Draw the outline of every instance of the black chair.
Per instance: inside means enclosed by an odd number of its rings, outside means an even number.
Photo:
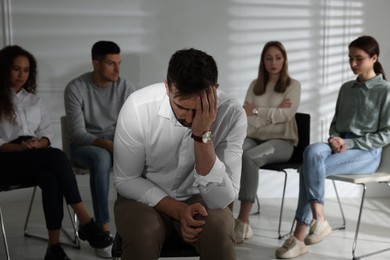
[[[160,254],[160,257],[188,257],[199,256],[199,255],[194,246],[192,246],[184,242],[177,236],[176,236],[169,240],[166,240],[163,246],[162,250]],[[116,233],[113,244],[111,254],[112,252],[112,258],[113,260],[117,260],[121,259],[122,251],[122,238],[118,235],[120,234]]]
[[[287,169],[294,169],[298,170],[302,164],[303,158],[303,152],[306,147],[310,144],[310,115],[303,113],[296,113],[295,118],[297,123],[298,131],[298,135],[299,139],[298,144],[294,149],[291,159],[287,162],[283,163],[278,163],[265,165],[259,168],[262,169],[276,171],[284,173],[284,181],[282,197],[280,212],[278,230],[278,238],[280,239],[289,234],[281,235],[281,224],[282,220],[285,195],[287,180]],[[254,214],[260,214],[260,205],[258,196],[256,196],[256,200],[258,209]]]

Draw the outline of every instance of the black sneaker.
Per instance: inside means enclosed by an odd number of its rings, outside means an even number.
[[[47,251],[44,260],[70,260],[70,259],[66,254],[60,244],[55,244],[57,245],[53,245],[47,248]]]
[[[101,230],[93,219],[91,219],[91,221],[87,224],[80,226],[78,232],[80,240],[81,239],[85,241],[86,240],[88,241],[90,245],[94,248],[104,248],[109,246],[113,243],[113,239],[109,234],[109,233],[104,232]]]

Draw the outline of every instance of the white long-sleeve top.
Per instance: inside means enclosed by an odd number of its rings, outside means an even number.
[[[253,91],[255,80],[250,84],[244,101],[254,104],[258,107],[258,115],[248,116],[248,124],[247,135],[251,138],[261,140],[278,139],[291,140],[295,146],[298,142],[298,131],[295,119],[295,113],[296,113],[300,103],[301,87],[300,82],[291,78],[291,82],[284,93],[278,93],[274,91],[275,83],[268,83],[266,87],[266,92],[262,95],[255,95]],[[290,99],[292,105],[288,108],[280,108],[279,106],[284,99]]]
[[[0,118],[0,146],[13,140],[21,136],[33,136],[39,139],[43,137],[47,137],[51,143],[52,141],[53,135],[50,123],[50,117],[46,109],[39,96],[30,93],[23,89],[17,93],[14,92],[12,97],[14,105],[16,117],[14,124],[4,118]]]
[[[218,111],[216,119],[210,129],[213,135],[212,140],[215,147],[217,157],[214,165],[207,176],[199,176],[195,169],[194,141],[191,137],[191,129],[183,126],[177,121],[171,108],[169,100],[163,82],[139,90],[131,94],[123,106],[119,115],[114,141],[114,183],[118,191],[123,197],[141,202],[153,207],[164,197],[169,196],[180,201],[184,200],[195,194],[201,194],[208,208],[224,208],[236,198],[238,193],[241,173],[242,144],[246,134],[247,120],[244,110],[238,102],[227,97],[222,91],[218,90]]]

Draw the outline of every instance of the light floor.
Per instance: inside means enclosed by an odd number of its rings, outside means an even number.
[[[23,236],[23,225],[31,192],[31,188],[26,190],[0,193],[0,204],[3,211],[10,250],[12,260],[32,260],[43,259],[47,245],[43,241]],[[275,259],[274,255],[275,249],[284,242],[277,239],[277,229],[280,199],[262,199],[261,204],[261,214],[251,216],[251,224],[255,234],[253,238],[237,246],[237,254],[240,259],[250,260]],[[385,198],[366,200],[365,207],[358,244],[357,255],[366,254],[373,250],[379,250],[390,246],[390,200]],[[318,260],[339,259],[352,259],[351,251],[358,211],[358,199],[344,199],[344,208],[347,220],[347,229],[342,231],[335,231],[325,240],[319,244],[310,246],[309,253],[296,259],[314,259]],[[65,247],[66,252],[73,260],[78,259],[83,260],[98,259],[86,242],[82,242],[82,249],[76,249]],[[34,207],[31,222],[31,230],[45,234],[43,217],[39,201]],[[328,199],[326,206],[327,218],[333,227],[341,223],[340,214],[335,200]],[[285,234],[290,228],[292,219],[296,204],[296,199],[286,199],[285,212],[282,230]],[[364,259],[379,260],[390,259],[390,250],[381,254]],[[2,236],[0,238],[0,259],[5,259]],[[192,260],[198,258],[173,258],[178,260],[185,259]],[[239,204],[237,201],[234,211],[236,215]],[[90,201],[86,200],[87,207],[91,207]],[[16,194],[14,199],[12,193]]]

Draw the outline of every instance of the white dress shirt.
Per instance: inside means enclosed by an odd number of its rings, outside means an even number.
[[[171,108],[164,84],[158,83],[141,89],[131,94],[123,106],[119,115],[114,141],[114,183],[118,191],[123,197],[141,202],[153,207],[164,197],[169,196],[180,201],[184,200],[195,194],[201,194],[208,208],[224,208],[236,198],[238,193],[241,173],[242,155],[242,144],[246,135],[247,119],[243,108],[237,101],[227,97],[222,91],[218,90],[218,111],[216,119],[211,127],[212,137],[217,157],[214,165],[208,175],[204,176],[198,175],[195,169],[194,141],[191,137],[191,129],[183,126],[177,121]]]
[[[50,118],[48,113],[39,96],[30,93],[23,89],[17,93],[13,92],[13,101],[16,117],[15,124],[3,118],[0,118],[0,146],[13,140],[21,136],[33,136],[39,138],[45,137],[49,139],[50,143],[52,142],[53,135],[50,123]]]

